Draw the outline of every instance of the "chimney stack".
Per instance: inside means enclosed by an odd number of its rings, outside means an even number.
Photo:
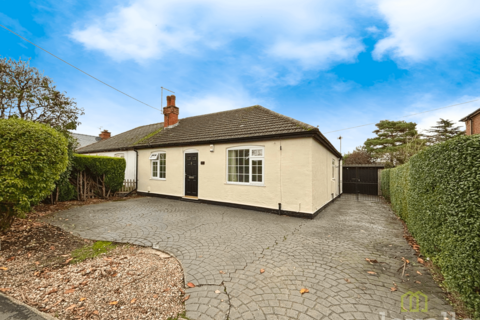
[[[107,130],[103,130],[100,134],[99,137],[102,139],[100,140],[105,140],[111,137],[111,133]]]
[[[169,127],[178,123],[179,108],[175,106],[176,100],[175,94],[170,96],[167,96],[167,106],[163,108],[164,120],[164,126],[165,128]]]

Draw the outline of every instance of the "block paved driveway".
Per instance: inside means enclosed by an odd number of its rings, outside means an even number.
[[[193,282],[198,287],[186,289],[191,298],[186,301],[187,316],[191,319],[381,319],[381,312],[385,313],[385,319],[423,319],[430,318],[441,319],[441,312],[452,312],[451,308],[445,301],[442,291],[434,282],[427,269],[416,263],[414,252],[403,238],[403,226],[384,202],[352,201],[339,198],[314,220],[308,220],[240,209],[181,201],[147,197],[80,207],[57,213],[49,222],[89,239],[115,241],[153,247],[171,254],[178,258],[184,269],[186,283]],[[401,312],[401,295],[409,291],[420,291],[428,295],[428,312],[421,313]],[[402,256],[411,261],[402,279]],[[376,259],[379,263],[369,264],[365,258]],[[301,288],[307,288],[310,292],[300,295]]]

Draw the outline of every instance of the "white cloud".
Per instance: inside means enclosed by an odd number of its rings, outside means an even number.
[[[403,58],[413,61],[420,61],[431,58],[436,58],[451,54],[460,54],[459,46],[480,43],[480,0],[459,0],[455,1],[447,0],[374,0],[377,9],[387,23],[389,35],[378,42],[373,53],[375,58],[379,59],[388,54],[398,58]]]
[[[279,58],[297,61],[306,69],[314,68],[325,69],[336,63],[349,62],[353,62],[359,53],[364,50],[364,46],[359,39],[343,37],[337,37],[323,41],[309,42],[280,42],[274,45],[269,51],[272,56]]]
[[[237,39],[247,39],[256,44],[255,48],[262,52],[272,53],[276,58],[283,57],[296,60],[306,66],[321,67],[334,62],[351,61],[360,50],[361,44],[355,37],[355,27],[350,15],[354,14],[351,3],[346,0],[333,1],[323,0],[268,0],[260,1],[254,0],[234,1],[212,0],[135,0],[127,5],[114,8],[111,12],[92,20],[84,21],[83,26],[77,26],[71,34],[72,38],[81,43],[88,49],[99,50],[117,60],[133,59],[139,62],[149,59],[159,59],[169,51],[191,54],[197,54],[203,50],[219,49]],[[284,51],[290,48],[298,53],[294,56]],[[305,44],[298,48],[300,42]],[[340,52],[333,53],[334,49]]]
[[[441,118],[450,120],[454,122],[456,126],[460,126],[462,130],[465,130],[465,123],[459,120],[476,110],[480,107],[480,97],[475,98],[469,97],[463,97],[456,102],[452,102],[451,105],[465,101],[469,101],[473,100],[478,99],[477,101],[467,104],[455,106],[448,108],[442,109],[427,113],[417,116],[407,118],[404,120],[411,121],[415,121],[417,124],[417,128],[420,132],[424,132],[429,129],[436,124],[437,121]],[[435,109],[435,106],[431,106],[426,109]]]

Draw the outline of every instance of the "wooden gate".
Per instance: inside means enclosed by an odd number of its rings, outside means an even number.
[[[343,189],[343,193],[350,194],[378,195],[380,195],[379,180],[379,169],[383,169],[383,166],[364,165],[343,165],[343,184],[342,182]]]

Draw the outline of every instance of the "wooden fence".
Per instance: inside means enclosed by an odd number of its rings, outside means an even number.
[[[125,179],[123,183],[123,184],[122,188],[117,192],[121,193],[128,193],[136,189],[136,180],[132,179]]]

